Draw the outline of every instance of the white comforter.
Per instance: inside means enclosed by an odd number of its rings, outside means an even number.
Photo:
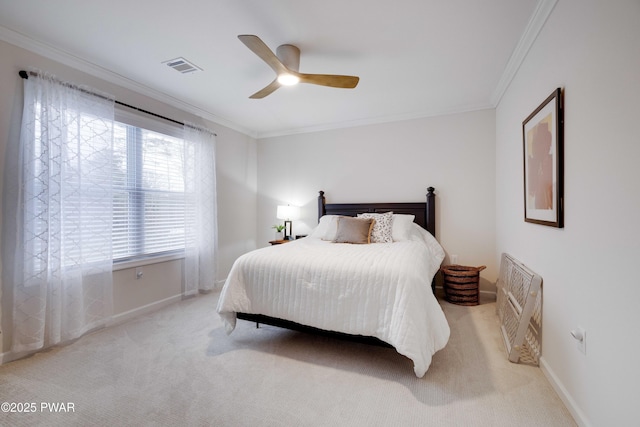
[[[429,233],[415,225],[408,241],[362,245],[333,243],[310,237],[285,244],[259,249],[246,254],[236,260],[222,290],[217,309],[225,323],[227,332],[231,333],[235,327],[237,312],[267,315],[322,329],[357,335],[372,336],[392,345],[399,353],[413,360],[415,375],[421,378],[430,366],[433,354],[446,345],[450,332],[446,318],[432,292],[430,284],[444,257],[444,251]]]

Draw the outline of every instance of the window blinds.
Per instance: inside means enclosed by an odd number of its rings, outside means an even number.
[[[114,132],[114,198],[113,243],[114,261],[122,261],[143,256],[157,255],[183,250],[185,243],[185,196],[184,173],[184,144],[182,139],[121,123],[117,123]]]

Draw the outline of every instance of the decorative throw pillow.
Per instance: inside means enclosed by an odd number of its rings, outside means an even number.
[[[405,214],[394,214],[392,224],[392,237],[394,242],[400,241],[404,241],[409,240],[412,225],[415,219],[415,215]]]
[[[371,239],[372,243],[389,243],[393,242],[392,232],[393,212],[388,212],[383,214],[375,213],[366,213],[358,214],[358,218],[370,218],[375,220],[374,226],[371,235]]]
[[[370,237],[372,228],[375,221],[371,218],[367,219],[347,217],[339,217],[337,221],[337,230],[333,242],[340,243],[367,244],[371,242]]]

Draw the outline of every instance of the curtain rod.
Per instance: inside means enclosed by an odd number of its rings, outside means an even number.
[[[184,126],[184,123],[152,112],[145,110],[135,106],[130,105],[114,99],[114,102],[119,105],[136,110],[142,113],[166,120],[182,126]],[[36,73],[31,71],[20,70],[19,75],[24,79],[28,79],[30,75],[34,77],[40,76]],[[81,88],[77,88],[83,91],[90,94],[102,97],[102,95],[97,94]],[[206,130],[215,136],[218,135],[214,132],[207,129]]]

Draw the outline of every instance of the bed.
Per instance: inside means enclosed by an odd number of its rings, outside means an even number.
[[[433,188],[429,187],[425,203],[327,204],[322,190],[318,198],[319,224],[309,236],[289,243],[255,250],[243,255],[236,260],[222,290],[217,308],[229,334],[234,330],[238,318],[297,329],[305,328],[336,333],[354,338],[371,337],[390,346],[413,361],[415,375],[420,378],[426,373],[436,352],[446,345],[450,332],[446,319],[433,293],[433,279],[444,257],[444,251],[435,238],[435,197]],[[368,227],[378,243],[353,244],[351,232]]]

